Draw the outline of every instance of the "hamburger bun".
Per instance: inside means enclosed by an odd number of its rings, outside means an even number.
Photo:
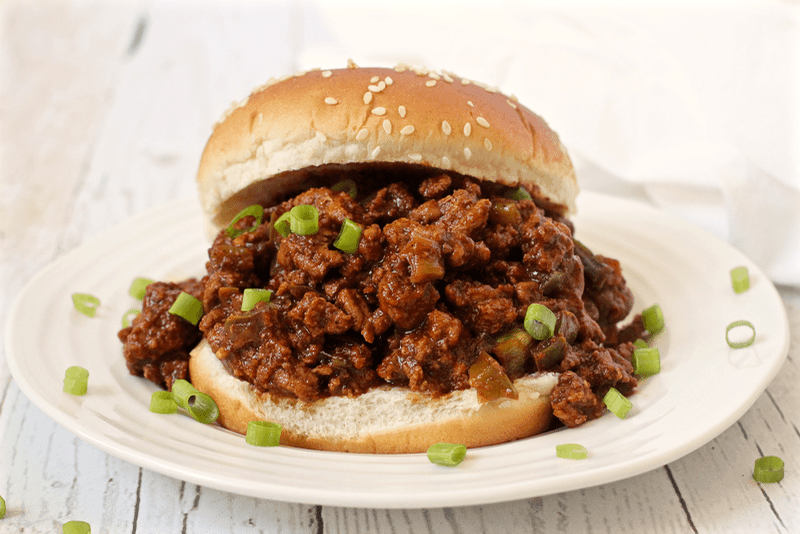
[[[201,202],[211,230],[223,229],[240,209],[255,204],[270,206],[313,185],[321,170],[333,166],[361,168],[399,164],[434,168],[514,187],[524,184],[537,186],[552,202],[562,205],[565,213],[573,212],[578,189],[574,169],[563,144],[541,118],[516,101],[492,88],[448,73],[408,68],[359,68],[352,66],[341,70],[310,71],[267,83],[253,92],[244,102],[234,105],[216,125],[202,156],[197,179]],[[259,393],[253,386],[230,375],[204,340],[191,354],[190,373],[194,387],[214,398],[220,409],[219,422],[228,429],[244,434],[251,419],[271,421],[283,425],[281,443],[305,448],[368,453],[423,453],[433,442],[448,441],[475,447],[502,443],[538,434],[549,428],[553,417],[549,397],[559,378],[555,373],[530,375],[514,381],[520,398],[481,402],[475,389],[459,390],[437,398],[398,387],[375,388],[357,397],[330,397],[310,403]]]
[[[228,429],[245,435],[249,421],[258,420],[274,422],[282,425],[281,444],[313,449],[345,452],[390,454],[425,452],[431,444],[444,441],[463,444],[469,448],[498,444],[538,434],[550,428],[552,413],[548,396],[558,381],[558,375],[554,373],[527,376],[514,381],[519,399],[502,398],[487,402],[480,402],[475,389],[460,390],[441,397],[434,398],[402,388],[391,387],[377,388],[357,397],[329,397],[312,403],[260,394],[249,384],[230,375],[204,339],[191,353],[190,370],[194,387],[212,397],[220,409],[218,422]]]
[[[202,154],[197,178],[201,204],[210,227],[217,230],[227,225],[234,215],[250,204],[272,205],[287,194],[309,187],[308,169],[323,166],[398,162],[438,168],[514,187],[522,183],[539,186],[546,197],[574,212],[578,186],[571,160],[558,137],[537,114],[492,87],[448,73],[408,68],[351,68],[311,71],[272,81],[256,89],[244,102],[234,105],[217,124]]]

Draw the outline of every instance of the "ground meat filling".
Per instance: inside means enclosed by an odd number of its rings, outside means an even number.
[[[374,190],[359,191],[356,197],[328,187],[315,187],[266,210],[261,225],[234,238],[221,231],[209,250],[206,277],[177,284],[157,283],[149,285],[141,314],[119,334],[130,372],[167,387],[177,378],[188,378],[188,353],[204,335],[228,371],[264,392],[309,401],[331,396],[357,396],[378,385],[395,385],[438,396],[469,387],[482,388],[469,369],[480,364],[512,380],[525,374],[549,371],[562,373],[551,399],[555,414],[566,426],[576,426],[603,414],[602,395],[613,386],[628,396],[638,385],[631,366],[632,343],[643,331],[639,317],[622,329],[617,326],[629,313],[634,302],[617,261],[595,255],[575,239],[563,208],[543,197],[535,187],[528,188],[531,200],[511,200],[506,187],[428,170],[425,175],[394,180],[359,180],[360,188],[375,182]],[[555,312],[558,319],[554,337],[530,343],[520,357],[497,349],[500,341],[520,331],[527,306],[539,302]],[[295,205],[313,205],[320,212],[318,233],[278,235],[271,223]],[[203,301],[205,313],[197,328],[167,312],[178,292],[187,291]],[[332,246],[345,219],[351,219],[364,228],[356,252],[349,255]],[[248,311],[240,310],[244,288],[271,289],[271,300]],[[255,224],[253,217],[245,217],[234,226],[246,230]]]

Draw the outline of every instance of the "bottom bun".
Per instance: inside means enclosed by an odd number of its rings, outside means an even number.
[[[226,428],[242,434],[246,433],[248,422],[254,420],[270,421],[282,425],[281,444],[306,448],[331,451],[387,454],[424,452],[435,442],[461,443],[469,448],[498,444],[535,435],[549,429],[553,417],[549,396],[559,377],[553,373],[526,376],[513,382],[519,394],[518,400],[504,398],[486,402],[480,402],[475,389],[460,390],[435,398],[400,387],[380,387],[356,397],[330,397],[310,403],[294,399],[276,398],[258,392],[249,384],[230,375],[204,339],[191,353],[190,373],[194,387],[212,397],[218,405],[220,412],[218,422]]]

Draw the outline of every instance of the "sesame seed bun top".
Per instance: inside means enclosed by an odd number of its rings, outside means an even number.
[[[215,127],[202,155],[198,175],[200,198],[208,221],[214,228],[223,228],[240,209],[254,203],[271,204],[285,194],[307,187],[304,169],[332,164],[359,165],[377,162],[399,162],[443,169],[512,186],[525,183],[538,185],[546,196],[574,211],[578,188],[572,163],[560,140],[539,116],[494,88],[447,73],[400,66],[393,68],[358,68],[352,64],[346,69],[310,71],[272,81],[254,90],[247,100],[233,106]]]

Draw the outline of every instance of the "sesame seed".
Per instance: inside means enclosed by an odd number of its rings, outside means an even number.
[[[436,80],[430,80],[426,82],[426,86],[428,87],[432,87],[436,85]]]
[[[465,147],[463,152],[466,159],[469,160],[471,157],[471,150],[467,147]]]
[[[462,78],[461,81],[462,85],[469,85],[471,83],[470,80],[469,80]]]
[[[484,138],[484,147],[485,147],[487,151],[491,151],[493,147],[492,143],[491,142],[488,138]]]
[[[384,88],[385,90],[385,85],[382,81],[381,84],[375,85],[369,85],[368,88],[371,91],[377,93],[383,91]]]
[[[506,102],[508,105],[515,109],[517,109],[517,105],[513,102],[511,100],[507,99]]]
[[[376,107],[371,110],[372,114],[381,116],[386,114],[386,109],[383,107]]]
[[[451,163],[450,159],[446,156],[443,156],[441,162],[443,168],[447,168],[446,169],[451,167]]]
[[[499,89],[497,87],[493,87],[487,86],[483,88],[490,93],[495,93],[499,92]]]
[[[446,120],[442,122],[442,130],[445,135],[450,135],[452,129],[449,123]]]
[[[358,66],[350,57],[347,62],[347,66],[349,69],[353,69],[358,68]]]
[[[415,162],[419,162],[422,161],[422,155],[417,153],[411,153],[407,155],[411,160]]]
[[[332,71],[328,70],[326,70],[321,73],[321,76],[326,78],[331,76],[332,75]]]
[[[469,136],[471,133],[471,123],[467,122],[464,126],[463,129],[464,136]]]
[[[441,78],[442,77],[438,74],[434,72],[429,72],[428,75],[431,78],[435,80],[440,80]]]
[[[370,81],[370,83],[374,84],[377,83],[380,78],[378,77],[380,76],[373,76]]]
[[[315,135],[316,140],[321,143],[325,143],[328,139],[326,135],[322,132],[321,131],[317,131]]]
[[[391,85],[393,84],[393,80],[391,77],[387,76],[385,79],[385,84],[387,85]]]
[[[467,103],[470,107],[474,107],[474,105],[472,101],[467,101]]]
[[[390,120],[389,119],[385,119],[382,124],[384,130],[387,134],[391,134],[392,129],[392,125]]]
[[[368,91],[364,94],[363,99],[364,103],[368,105],[369,104],[370,104],[373,98],[373,93],[369,91]]]
[[[376,146],[371,153],[370,156],[373,160],[377,158],[381,151],[381,147],[380,146]]]
[[[332,97],[326,97],[325,99],[325,103],[330,105],[334,105],[338,104],[338,100]]]
[[[405,118],[407,111],[405,107],[406,106],[400,105],[398,108],[398,112],[401,118]]]
[[[448,83],[453,83],[454,81],[454,80],[449,74],[445,73],[443,73],[443,79]]]
[[[485,128],[489,128],[490,126],[489,122],[484,118],[481,116],[477,116],[476,121],[477,123]]]
[[[406,125],[400,130],[401,135],[410,135],[415,132],[415,127],[412,125]]]
[[[297,71],[292,75],[295,77],[301,77],[305,76],[308,72],[309,71]]]
[[[356,140],[358,141],[362,141],[366,139],[369,135],[369,131],[367,128],[363,128],[357,133]]]
[[[403,64],[399,64],[394,67],[395,72],[401,73],[407,70],[408,69],[407,65]]]

